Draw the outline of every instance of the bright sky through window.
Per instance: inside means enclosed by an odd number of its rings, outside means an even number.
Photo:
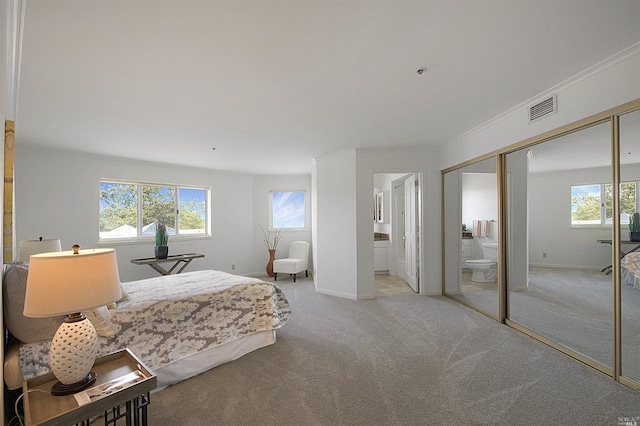
[[[271,228],[293,229],[305,227],[305,191],[271,191]]]

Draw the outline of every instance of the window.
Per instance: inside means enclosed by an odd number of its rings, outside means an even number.
[[[305,191],[270,191],[270,229],[275,229],[296,230],[305,228]]]
[[[580,226],[587,225],[603,225],[612,223],[613,201],[613,189],[612,184],[591,184],[589,185],[579,185],[571,187],[571,224]],[[638,205],[638,187],[637,182],[625,182],[620,184],[620,198],[621,224],[628,224],[630,215],[634,212],[639,210]]]
[[[200,236],[209,235],[209,213],[208,209],[209,189],[196,187],[182,187],[166,185],[102,180],[100,184],[100,205],[99,234],[100,240],[137,239],[152,239],[155,235],[155,222],[164,222],[167,226],[169,235],[176,236]]]

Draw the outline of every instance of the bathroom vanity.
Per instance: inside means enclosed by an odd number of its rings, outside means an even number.
[[[374,273],[384,273],[388,272],[389,268],[388,263],[388,252],[389,238],[388,234],[374,233]]]

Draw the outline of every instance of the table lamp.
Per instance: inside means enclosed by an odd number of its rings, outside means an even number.
[[[19,262],[29,262],[30,256],[34,254],[49,252],[61,251],[62,249],[60,239],[44,239],[41,237],[37,240],[26,240],[20,241],[17,260]]]
[[[64,251],[36,254],[31,256],[23,312],[25,316],[38,318],[62,315],[67,314],[66,318],[57,331],[53,338],[50,350],[49,360],[53,373],[58,381],[52,388],[52,395],[66,395],[79,392],[93,384],[96,379],[96,374],[91,372],[98,348],[97,334],[91,322],[81,312],[111,303],[122,298],[115,249],[91,249],[81,250],[76,244],[72,251]]]

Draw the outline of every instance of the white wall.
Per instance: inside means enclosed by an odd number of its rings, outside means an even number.
[[[567,171],[529,174],[530,214],[530,233],[529,238],[531,263],[536,265],[576,267],[598,269],[611,264],[611,245],[597,243],[597,239],[612,239],[611,227],[584,228],[586,227],[571,227],[571,186],[586,183],[611,182],[611,168],[592,168]],[[547,258],[543,257],[543,253],[547,253]]]
[[[293,241],[306,241],[311,243],[311,200],[312,196],[311,189],[311,175],[283,175],[279,176],[267,175],[256,175],[253,179],[253,195],[254,202],[253,209],[253,218],[255,237],[253,243],[253,255],[254,263],[251,270],[264,275],[269,256],[264,244],[263,235],[259,227],[261,225],[267,232],[269,225],[269,191],[274,190],[290,191],[299,190],[305,191],[305,223],[306,229],[301,231],[284,231],[276,252],[276,258],[283,258],[287,256],[289,244]],[[313,271],[312,257],[310,252],[309,272]]]
[[[316,267],[319,272],[315,278],[317,292],[355,299],[374,298],[373,234],[371,215],[373,204],[373,173],[408,173],[417,172],[422,174],[423,201],[421,205],[423,226],[422,233],[422,294],[441,294],[440,247],[440,174],[435,165],[436,159],[432,152],[425,150],[398,149],[394,150],[378,149],[360,149],[346,151],[316,159],[314,172],[316,192],[317,239],[315,243]]]
[[[358,275],[358,299],[374,297],[373,235],[370,224],[371,201],[367,202],[373,189],[373,173],[421,173],[421,185],[423,197],[419,202],[423,227],[420,233],[421,281],[420,293],[432,295],[441,294],[441,289],[440,186],[440,173],[436,166],[437,158],[429,149],[359,149],[357,153],[356,179],[358,203],[357,207]]]
[[[444,146],[440,153],[440,168],[444,169],[543,133],[633,100],[640,98],[640,42],[606,61],[546,91],[460,137]],[[558,112],[531,124],[528,123],[528,107],[552,93],[557,93]]]
[[[39,237],[60,238],[65,249],[76,243],[86,248],[94,247],[98,244],[99,178],[113,178],[175,184],[185,184],[211,187],[212,207],[212,238],[169,241],[170,253],[198,252],[205,254],[205,258],[194,260],[186,270],[214,269],[241,274],[250,274],[265,268],[260,259],[256,259],[255,253],[259,234],[258,224],[254,224],[255,209],[254,196],[254,177],[250,175],[132,161],[73,153],[26,148],[16,143],[15,187],[16,191],[16,225],[17,241]],[[130,263],[131,258],[153,257],[153,242],[132,244],[110,245],[116,248],[121,280],[126,281],[158,276],[151,268]],[[236,270],[231,271],[231,264],[236,264]]]
[[[312,247],[315,255],[314,262],[314,278],[316,290],[320,293],[353,299],[357,299],[357,270],[356,265],[358,254],[356,226],[357,222],[356,205],[358,201],[356,195],[356,157],[354,149],[319,158],[314,160],[315,194],[314,213],[317,226]],[[370,213],[372,188],[370,184],[365,202]],[[371,256],[373,256],[373,233],[370,235]],[[367,224],[371,224],[370,215]],[[370,271],[373,275],[373,263]]]

